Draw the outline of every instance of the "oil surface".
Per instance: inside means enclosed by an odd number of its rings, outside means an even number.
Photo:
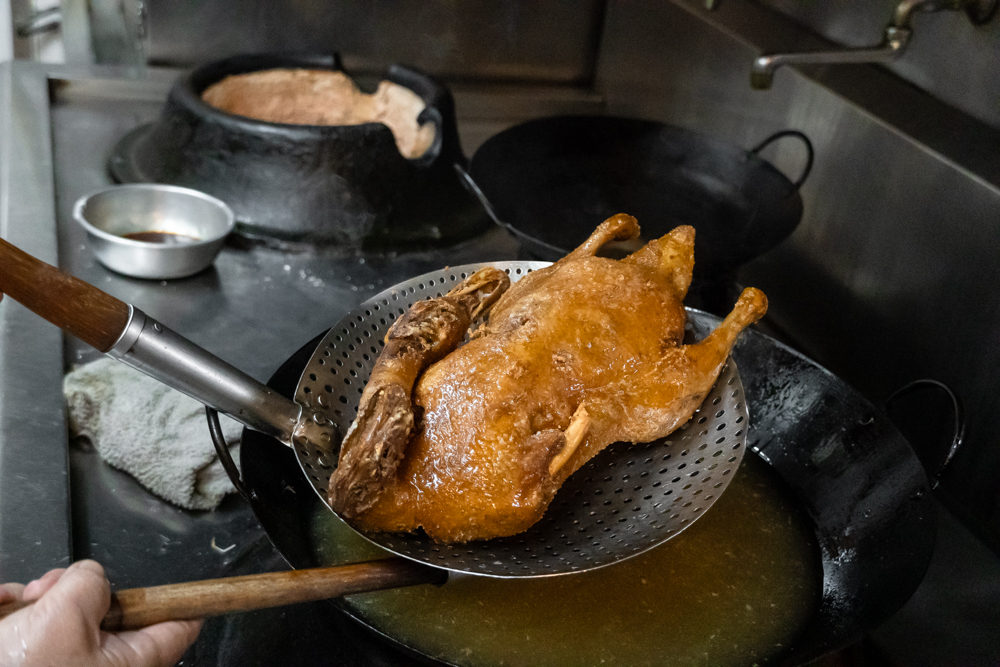
[[[201,239],[192,236],[170,232],[150,231],[145,232],[135,232],[122,235],[123,238],[150,243],[165,245],[182,245],[199,242]]]
[[[442,587],[423,586],[352,596],[345,601],[352,612],[383,633],[427,655],[460,665],[709,665],[716,667],[762,664],[792,642],[816,609],[821,588],[821,562],[810,524],[767,465],[756,456],[748,454],[729,488],[706,515],[677,537],[643,555],[592,572],[530,580],[507,580],[470,576],[455,577]],[[382,556],[386,553],[366,543],[323,507],[314,517],[315,548],[321,562],[332,564]]]

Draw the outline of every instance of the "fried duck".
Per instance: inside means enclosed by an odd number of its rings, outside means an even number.
[[[394,324],[363,394],[357,418],[346,435],[329,489],[332,507],[362,532],[410,532],[421,528],[435,541],[450,543],[518,534],[539,520],[565,479],[612,442],[647,442],[665,436],[688,420],[712,387],[740,331],[764,315],[768,303],[760,290],[746,288],[733,310],[713,333],[697,344],[682,345],[686,318],[682,303],[692,276],[694,229],[682,226],[620,261],[595,256],[608,242],[635,239],[640,231],[635,218],[619,214],[604,222],[585,243],[551,266],[528,275],[512,286],[504,273],[491,268],[478,271],[444,297],[418,303]],[[472,321],[489,310],[488,321],[459,347]]]

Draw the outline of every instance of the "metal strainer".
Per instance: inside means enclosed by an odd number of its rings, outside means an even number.
[[[287,575],[270,573],[248,581],[238,578],[119,592],[110,628],[135,628],[167,620],[188,619],[373,590],[441,581],[443,570],[499,577],[532,577],[578,572],[614,563],[647,550],[676,535],[702,515],[723,492],[743,457],[748,421],[741,382],[731,359],[714,387],[691,421],[668,438],[644,445],[613,444],[579,470],[564,484],[540,522],[515,537],[447,546],[435,544],[425,536],[382,534],[367,536],[374,543],[409,560],[388,559]],[[389,326],[415,302],[440,295],[484,265],[469,265],[426,274],[400,284],[365,302],[337,324],[317,347],[298,384],[295,402],[233,367],[137,309],[32,257],[0,238],[0,291],[104,353],[206,404],[221,461],[237,484],[240,478],[223,439],[215,411],[225,413],[250,428],[291,446],[307,478],[323,502],[338,452],[337,429],[346,433]],[[495,263],[515,281],[546,264],[534,262]],[[690,318],[691,332],[705,333],[698,316]]]
[[[415,302],[442,295],[484,265],[468,265],[425,274],[386,290],[355,309],[331,329],[315,351],[299,382],[294,402],[188,341],[141,311],[47,265],[0,239],[0,290],[110,356],[291,447],[317,494],[329,508],[326,492],[339,450],[337,432],[346,433],[389,326]],[[577,472],[563,485],[541,521],[524,533],[512,537],[447,546],[436,544],[424,535],[379,534],[367,536],[372,542],[402,557],[452,571],[499,577],[529,577],[584,571],[616,562],[647,550],[677,534],[703,514],[723,492],[743,458],[748,421],[742,386],[731,359],[692,420],[666,439],[647,444],[614,443]],[[539,262],[493,263],[514,281],[548,264]],[[231,474],[236,470],[225,446],[217,442],[221,459]]]
[[[541,520],[526,532],[510,537],[452,545],[437,544],[422,534],[365,534],[366,539],[394,554],[449,570],[496,577],[532,577],[590,570],[642,553],[673,537],[704,514],[727,487],[743,457],[748,421],[742,385],[734,362],[730,358],[706,399],[690,421],[667,438],[644,444],[614,443],[572,475],[559,491]],[[354,309],[327,333],[302,373],[295,396],[296,402],[323,413],[345,434],[357,412],[360,397],[382,347],[388,328],[416,302],[441,296],[485,264],[471,264],[424,274],[383,291]],[[337,459],[339,443],[331,451],[298,441],[293,445],[300,465],[318,495],[328,507],[327,490]],[[513,282],[534,270],[548,266],[547,262],[512,261],[487,264],[505,271]]]

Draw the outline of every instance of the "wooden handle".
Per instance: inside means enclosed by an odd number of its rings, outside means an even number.
[[[0,238],[0,291],[50,322],[103,352],[107,352],[123,332],[128,322],[128,305],[93,286],[39,260]]]
[[[447,578],[447,572],[400,558],[390,558],[381,560],[342,566],[288,571],[124,590],[112,594],[111,607],[101,623],[102,630],[113,631],[136,629],[171,620],[190,620],[229,613],[254,610],[331,598],[352,594],[422,584],[442,584]],[[0,618],[33,604],[19,601],[0,606]]]

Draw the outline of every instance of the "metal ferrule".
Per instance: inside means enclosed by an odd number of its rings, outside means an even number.
[[[129,321],[120,337],[106,354],[233,418],[250,428],[267,434],[287,444],[291,443],[292,435],[301,414],[300,406],[169,329],[130,305]]]

